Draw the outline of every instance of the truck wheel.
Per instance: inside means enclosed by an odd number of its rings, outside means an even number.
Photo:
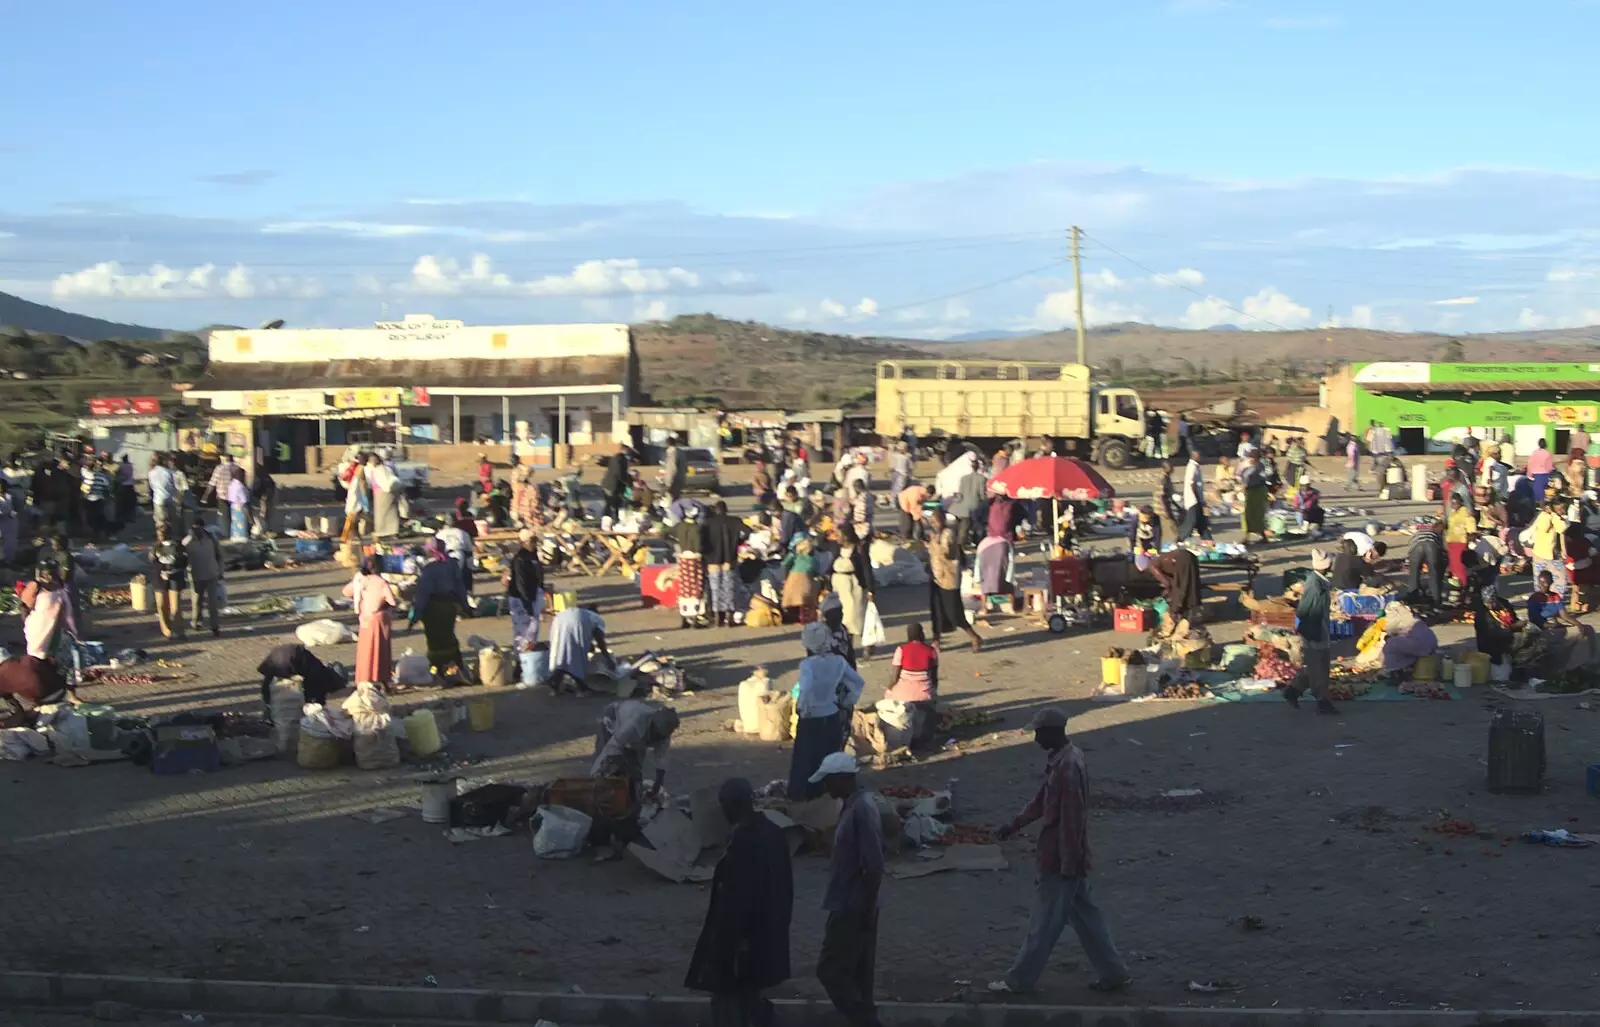
[[[1065,617],[1061,613],[1050,614],[1047,623],[1048,629],[1052,634],[1061,635],[1066,633],[1068,625]]]
[[[1099,462],[1111,469],[1123,469],[1129,464],[1130,451],[1126,443],[1119,439],[1112,439],[1104,442],[1099,455]]]

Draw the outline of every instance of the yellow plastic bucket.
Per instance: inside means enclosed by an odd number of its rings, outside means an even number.
[[[1418,659],[1413,669],[1413,679],[1420,681],[1435,681],[1438,677],[1438,657],[1434,655],[1428,655]]]
[[[1476,686],[1484,685],[1488,682],[1491,658],[1488,654],[1475,651],[1465,654],[1465,658],[1472,668],[1472,684]]]
[[[468,699],[467,706],[468,720],[472,731],[481,732],[492,730],[495,720],[495,708],[493,700],[488,698]]]
[[[1121,686],[1123,682],[1123,673],[1124,663],[1121,659],[1112,657],[1101,657],[1102,684],[1110,686]]]

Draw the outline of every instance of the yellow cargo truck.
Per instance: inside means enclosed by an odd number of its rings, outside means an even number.
[[[885,440],[900,436],[909,426],[921,439],[939,433],[997,445],[1009,440],[1048,437],[1066,444],[1068,455],[1083,455],[1110,468],[1126,467],[1145,432],[1145,410],[1138,394],[1132,389],[1097,386],[1090,381],[1090,369],[1083,364],[1001,361],[891,360],[877,364],[876,429]]]

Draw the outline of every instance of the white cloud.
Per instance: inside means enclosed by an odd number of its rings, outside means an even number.
[[[1052,331],[1076,325],[1076,290],[1069,289],[1049,293],[1038,303],[1031,317],[1018,326],[1043,331]],[[1142,322],[1148,319],[1138,307],[1116,301],[1100,300],[1086,288],[1084,295],[1084,322],[1089,326],[1130,322]]]
[[[1350,322],[1350,327],[1365,328],[1371,328],[1374,322],[1374,316],[1373,307],[1366,305],[1357,305],[1352,307]]]
[[[1127,283],[1108,268],[1091,274],[1086,280],[1085,293],[1087,297],[1090,288],[1096,288],[1110,291],[1120,289]]]
[[[819,311],[822,316],[828,318],[836,318],[843,317],[847,311],[844,305],[831,299],[825,298],[818,305]]]
[[[280,235],[335,234],[366,238],[394,238],[428,234],[438,230],[424,225],[375,223],[341,220],[337,221],[292,221],[267,223],[259,229],[263,234]]]
[[[1588,267],[1554,267],[1546,274],[1546,281],[1553,283],[1570,283],[1600,277],[1600,269]]]
[[[1198,270],[1188,267],[1181,267],[1175,271],[1157,276],[1152,276],[1151,283],[1159,287],[1180,287],[1197,288],[1205,284],[1206,278],[1204,274]]]
[[[1190,304],[1180,322],[1186,327],[1200,329],[1225,324],[1251,330],[1291,329],[1304,327],[1311,323],[1311,311],[1277,289],[1269,286],[1233,305],[1215,296],[1207,297]]]
[[[1302,328],[1311,322],[1311,313],[1308,308],[1297,303],[1285,294],[1272,287],[1266,287],[1255,295],[1245,299],[1242,305],[1244,312],[1253,318],[1270,323],[1256,327],[1280,326],[1284,328]]]
[[[1529,307],[1523,307],[1518,315],[1518,326],[1525,330],[1555,330],[1590,326],[1600,324],[1600,308],[1571,308],[1552,313],[1540,313]]]
[[[645,303],[636,301],[634,311],[634,321],[663,321],[669,318],[669,310],[667,302],[662,299],[654,299]]]
[[[576,265],[569,274],[521,280],[496,269],[489,255],[476,254],[465,264],[431,255],[420,256],[413,267],[410,280],[397,288],[401,291],[425,295],[468,296],[508,295],[554,297],[598,297],[627,295],[746,294],[766,291],[764,285],[752,277],[736,271],[711,278],[680,267],[644,268],[637,259],[589,260]]]
[[[860,316],[869,317],[876,315],[878,311],[878,303],[872,297],[863,297],[855,306],[855,313]]]
[[[1468,306],[1477,304],[1479,301],[1479,297],[1473,296],[1462,296],[1451,298],[1431,301],[1432,305],[1439,306]]]
[[[107,260],[76,272],[62,274],[51,283],[50,294],[55,299],[174,300],[280,298],[314,298],[324,294],[322,286],[313,279],[262,275],[242,265],[223,271],[211,263],[186,269],[154,264],[144,271],[125,270],[119,262]]]

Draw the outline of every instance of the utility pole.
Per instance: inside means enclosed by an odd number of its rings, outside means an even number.
[[[1073,267],[1076,307],[1077,337],[1077,362],[1084,365],[1088,364],[1084,312],[1084,304],[1080,257],[1080,239],[1083,231],[1077,226],[1071,226],[1071,256]]]

